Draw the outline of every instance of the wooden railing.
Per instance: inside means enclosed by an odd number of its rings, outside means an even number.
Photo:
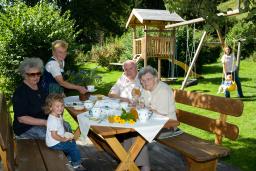
[[[143,59],[144,58],[146,54],[147,57],[157,57],[166,58],[170,57],[171,49],[171,39],[166,37],[159,37],[147,36],[146,40],[147,40],[145,49],[145,37],[136,39],[135,40],[134,46],[135,50],[134,49],[135,54],[133,55],[136,55],[141,54]]]
[[[143,38],[137,38],[139,39],[135,39],[135,47],[132,48],[135,48],[135,55],[142,54],[142,45],[145,43],[143,43],[145,39]]]

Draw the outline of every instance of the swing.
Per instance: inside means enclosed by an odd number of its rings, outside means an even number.
[[[193,55],[194,57],[195,51],[195,24],[194,22],[193,31],[193,38],[192,36],[193,43],[192,48],[190,53],[189,42],[189,30],[187,25],[187,33],[186,48],[186,63],[190,63],[191,65],[192,59]],[[192,74],[192,78],[189,78],[185,84],[185,87],[193,86],[198,84],[198,80],[196,78],[194,74]],[[196,74],[196,68],[194,65],[194,70]]]
[[[175,64],[171,62],[171,55],[170,53],[168,60],[169,64],[168,65],[168,77],[166,78],[161,78],[161,82],[162,81],[168,84],[171,83],[176,82],[178,80],[177,75],[178,77],[177,70],[177,65],[175,65]],[[177,42],[175,42],[175,49],[174,56],[174,60],[177,60],[177,45],[176,47]],[[175,78],[175,74],[176,72],[176,76]]]
[[[232,84],[229,86],[227,88],[228,91],[235,91],[237,89],[237,85],[236,85],[235,81],[232,81]]]

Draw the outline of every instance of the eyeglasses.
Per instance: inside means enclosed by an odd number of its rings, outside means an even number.
[[[147,78],[141,79],[141,82],[146,83],[144,82],[149,82],[155,79],[153,78],[155,77],[149,77]]]
[[[38,73],[26,73],[27,76],[32,77],[38,76],[39,78],[41,76],[41,72],[36,72]]]

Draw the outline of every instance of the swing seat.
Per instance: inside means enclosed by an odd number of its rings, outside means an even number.
[[[174,82],[178,80],[178,78],[174,77],[171,77],[167,78],[161,78],[161,81],[166,82]]]
[[[198,80],[196,79],[191,79],[187,80],[187,81],[185,85],[185,87],[193,86],[198,84]]]
[[[233,81],[231,85],[227,87],[227,90],[230,91],[235,91],[237,88],[237,86],[235,82]]]

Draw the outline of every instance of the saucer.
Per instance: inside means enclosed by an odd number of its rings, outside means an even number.
[[[87,91],[91,93],[97,91],[97,89],[96,89],[89,91],[89,90]]]

